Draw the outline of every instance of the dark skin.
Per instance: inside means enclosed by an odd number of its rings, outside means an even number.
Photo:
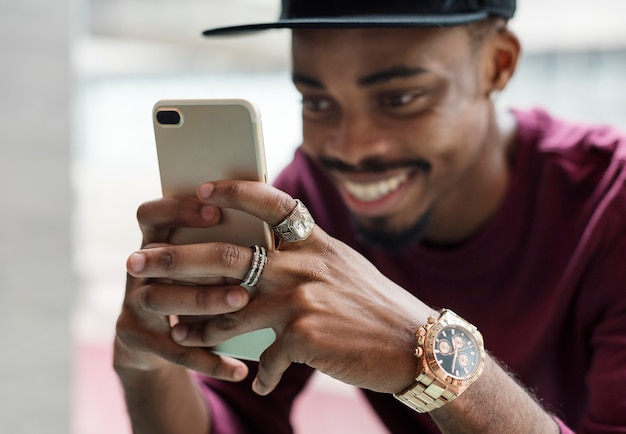
[[[243,363],[211,353],[204,349],[239,333],[272,326],[278,340],[262,355],[253,390],[262,395],[272,392],[291,362],[306,364],[346,383],[385,393],[396,393],[413,383],[418,361],[413,354],[415,331],[434,311],[385,277],[361,255],[317,227],[306,241],[283,243],[272,253],[254,298],[238,285],[251,263],[251,249],[221,244],[174,246],[167,244],[171,228],[209,226],[218,222],[220,207],[240,209],[275,225],[296,205],[292,197],[267,185],[249,182],[221,181],[199,186],[197,198],[161,199],[141,206],[137,216],[144,236],[143,250],[132,254],[127,263],[129,277],[124,306],[119,317],[115,350],[115,366],[123,384],[135,432],[207,432],[211,419],[187,374],[189,368],[217,378],[238,382],[248,373]],[[505,87],[515,68],[520,46],[515,36],[503,25],[494,26],[478,48],[473,48],[467,31],[462,27],[443,29],[293,31],[293,68],[295,84],[304,97],[304,151],[328,171],[360,225],[398,232],[408,229],[429,210],[433,219],[424,236],[430,244],[458,244],[479,231],[502,201],[509,177],[508,159],[514,144],[510,118],[496,116],[489,94]],[[463,395],[430,415],[444,432],[558,432],[549,415],[488,356],[484,373]],[[171,279],[202,284],[195,286],[166,283]],[[184,319],[172,328],[169,318],[175,315]]]
[[[297,87],[304,97],[304,150],[315,159],[324,158],[338,160],[354,170],[350,172],[329,171],[357,219],[365,226],[382,219],[387,230],[401,230],[412,224],[429,209],[433,209],[432,224],[426,236],[433,243],[451,243],[464,239],[498,206],[506,186],[508,174],[504,147],[510,145],[495,128],[489,93],[506,82],[506,71],[495,77],[494,68],[477,68],[477,61],[465,45],[455,44],[452,39],[465,38],[464,29],[417,30],[415,37],[403,37],[386,42],[382,32],[298,32],[294,38],[293,60]],[[382,205],[370,206],[349,199],[343,184],[346,180],[364,184],[399,176],[403,171],[409,178],[399,196]],[[423,160],[431,166],[429,173],[411,166],[394,170],[393,166],[407,160]],[[382,172],[369,172],[358,169],[369,160],[392,168]],[[398,51],[385,48],[392,44]],[[345,48],[327,50],[328,46]],[[402,61],[398,61],[398,52],[402,53]]]

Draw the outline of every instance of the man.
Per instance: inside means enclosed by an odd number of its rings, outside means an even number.
[[[567,124],[541,111],[496,113],[490,95],[504,89],[515,71],[521,45],[505,23],[514,14],[515,1],[284,1],[280,22],[208,31],[207,35],[277,27],[292,28],[293,81],[303,97],[303,144],[274,187],[250,182],[221,181],[199,185],[197,198],[168,198],[144,204],[137,211],[145,247],[128,258],[129,279],[115,344],[115,368],[122,382],[135,432],[288,432],[291,403],[314,369],[361,388],[390,432],[623,432],[626,428],[626,298],[624,294],[626,241],[625,138],[611,129]],[[219,222],[219,208],[238,208],[275,225],[280,244],[270,252],[223,244],[170,246],[167,238],[173,228],[210,226]],[[264,352],[258,365],[219,356],[206,349],[237,334],[272,326],[277,341]],[[238,284],[259,279],[253,296]],[[318,225],[311,226],[305,204]],[[169,318],[176,315],[180,321],[172,326]],[[185,280],[196,286],[172,283]]]

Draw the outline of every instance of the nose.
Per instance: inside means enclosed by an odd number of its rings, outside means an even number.
[[[384,127],[374,118],[364,113],[348,113],[344,112],[338,120],[333,133],[329,138],[327,146],[327,151],[328,155],[354,166],[358,166],[360,162],[370,159],[379,159],[388,154],[391,146],[391,140]]]

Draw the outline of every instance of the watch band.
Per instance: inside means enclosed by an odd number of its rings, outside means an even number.
[[[421,373],[416,379],[416,382],[400,393],[394,395],[394,397],[415,411],[421,413],[429,412],[442,406],[456,398],[456,394],[447,389],[447,385],[443,383],[439,380],[430,376],[425,373]]]
[[[449,309],[441,309],[438,317],[430,316],[426,324],[418,328],[415,333],[416,341],[415,355],[418,359],[418,368],[414,383],[401,392],[394,394],[394,397],[415,411],[422,413],[431,411],[440,407],[453,400],[467,389],[483,372],[485,354],[482,336],[475,326],[469,323]],[[468,345],[475,345],[475,352],[473,351],[475,366],[471,372],[467,372],[467,377],[454,377],[441,366],[436,358],[434,345],[440,332],[443,337],[442,344],[448,342],[446,334],[448,329],[457,330],[461,330],[462,334],[468,333],[469,338]],[[450,351],[452,343],[447,343],[447,351],[439,352],[448,356],[454,355],[455,361],[458,350],[466,345],[464,340],[454,352]],[[471,363],[468,358],[468,354],[464,354],[467,363]]]

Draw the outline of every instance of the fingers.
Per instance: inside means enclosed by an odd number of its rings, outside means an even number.
[[[261,295],[251,298],[245,309],[233,310],[210,316],[194,317],[181,317],[180,322],[172,328],[172,337],[178,344],[186,346],[213,347],[233,337],[257,330],[272,327],[271,322],[276,321],[281,315],[281,311],[269,316],[261,313],[268,311],[267,298]]]
[[[159,337],[150,336],[145,350],[170,362],[204,373],[209,376],[233,381],[245,376],[241,362],[211,353],[207,348],[224,341],[233,336],[284,322],[276,317],[285,309],[271,310],[262,309],[264,293],[251,299],[246,289],[232,284],[231,279],[242,280],[247,274],[253,259],[253,252],[249,248],[223,243],[169,245],[173,230],[180,227],[209,227],[220,220],[220,208],[237,209],[259,218],[274,226],[283,221],[295,208],[297,202],[291,196],[266,184],[246,181],[219,181],[201,185],[198,190],[200,200],[187,198],[166,198],[144,204],[139,209],[137,215],[144,237],[144,244],[151,247],[134,253],[127,260],[127,271],[137,285],[134,301],[135,307],[145,313],[145,317],[175,315],[182,319],[177,325],[159,328]],[[278,339],[263,354],[253,388],[257,394],[268,394],[276,387],[295,354]],[[294,263],[282,261],[276,256],[275,262],[271,257],[262,280],[261,289],[269,291],[280,281],[283,287],[289,287],[292,273],[283,276],[284,268],[294,268]],[[189,285],[175,282],[201,283],[204,279],[222,279],[217,285]],[[145,323],[137,329],[151,330],[152,324]],[[323,231],[316,229],[318,242]],[[293,246],[305,246],[300,241]],[[262,312],[272,312],[271,316]]]
[[[174,228],[184,227],[199,228],[211,226],[219,222],[221,215],[217,207],[200,202],[196,198],[170,197],[144,203],[140,206],[137,212],[137,218],[144,237],[144,244],[158,243],[167,242],[171,233]]]
[[[173,342],[168,334],[155,330],[125,325],[129,320],[122,315],[118,321],[115,347],[118,366],[133,366],[140,369],[151,369],[154,365],[154,361],[141,363],[142,359],[147,361],[154,356],[171,363],[202,373],[211,377],[231,381],[241,381],[247,376],[248,370],[245,364],[237,360],[212,353],[203,348],[183,347]],[[131,363],[119,355],[124,354],[133,354]]]
[[[192,348],[203,347],[213,347],[230,338],[251,331],[261,329],[260,325],[251,323],[245,318],[240,318],[236,315],[225,315],[202,322],[180,322],[172,329],[171,338],[181,345]],[[277,386],[281,379],[283,374],[291,364],[291,360],[284,352],[284,342],[277,337],[276,341],[265,350],[261,356],[257,376],[253,384],[253,390],[260,395],[267,395]]]
[[[245,288],[238,286],[206,286],[163,284],[152,282],[138,289],[137,298],[141,308],[160,315],[218,315],[239,310],[249,302],[249,294]]]
[[[253,253],[251,249],[224,243],[211,243],[207,244],[196,244],[180,246],[168,246],[151,248],[133,253],[127,260],[127,269],[130,274],[137,277],[152,278],[167,278],[177,280],[187,280],[195,278],[230,278],[242,280],[245,276],[251,264]]]
[[[199,187],[197,193],[199,198],[206,203],[220,207],[237,209],[257,217],[273,226],[277,225],[293,210],[296,205],[295,199],[289,195],[267,184],[249,181],[218,181],[204,184]]]
[[[221,313],[234,310],[236,305],[245,304],[248,299],[247,291],[240,287],[204,287],[168,285],[144,279],[138,279],[130,277],[124,302],[116,326],[115,353],[114,362],[117,368],[129,368],[135,370],[156,370],[170,362],[203,373],[209,376],[231,381],[241,381],[247,374],[247,367],[239,361],[214,354],[203,348],[193,348],[181,346],[172,340],[170,322],[172,310],[184,313],[201,311],[205,314],[209,312]],[[169,313],[164,315],[161,311]]]
[[[281,379],[284,372],[289,368],[291,361],[284,353],[279,350],[279,344],[273,344],[262,354],[259,365],[257,375],[254,380],[252,386],[253,391],[261,396],[265,396],[275,389]]]
[[[210,377],[230,381],[241,381],[247,376],[248,372],[247,366],[242,362],[232,358],[219,355],[202,348],[186,347],[179,346],[170,340],[170,345],[158,349],[159,355],[170,362],[201,373]]]

